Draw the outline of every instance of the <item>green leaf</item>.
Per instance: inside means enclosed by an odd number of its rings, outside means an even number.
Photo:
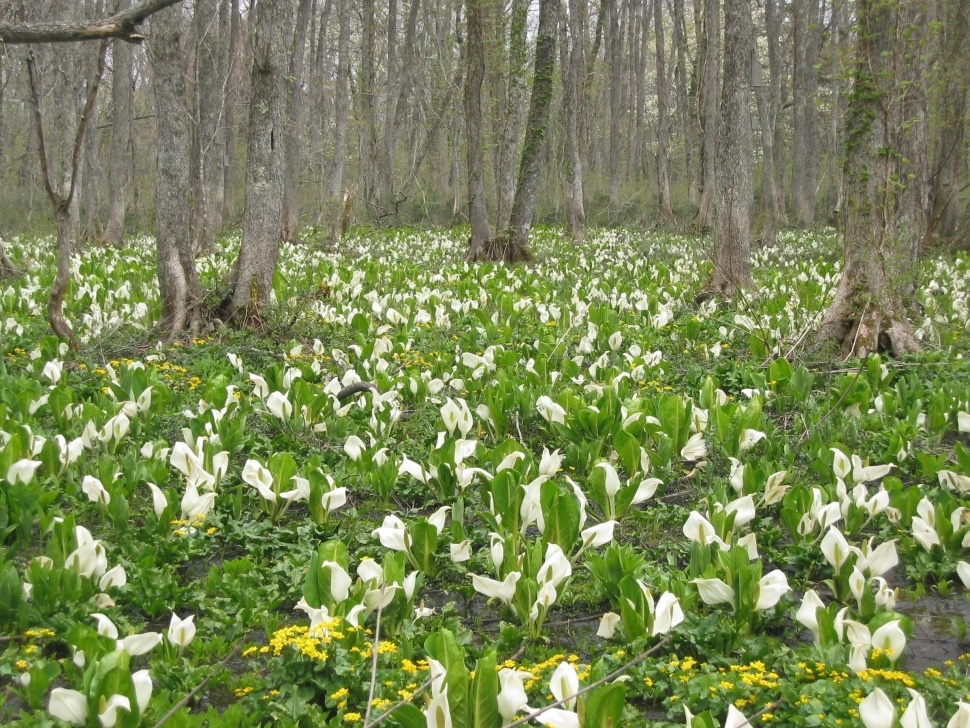
[[[625,700],[625,684],[614,682],[600,687],[594,690],[587,696],[585,706],[585,719],[582,724],[587,728],[617,728],[622,725],[621,719]]]
[[[475,728],[501,728],[502,720],[498,710],[498,702],[499,682],[495,654],[494,650],[490,650],[476,663],[475,676],[472,682],[471,707],[471,725]]]
[[[443,628],[438,633],[430,635],[425,642],[425,648],[429,655],[440,663],[445,671],[444,681],[448,688],[448,696],[453,728],[470,728],[469,713],[469,672],[464,662],[464,652],[451,631]]]

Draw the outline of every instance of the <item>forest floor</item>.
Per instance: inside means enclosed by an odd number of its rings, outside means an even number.
[[[710,273],[709,241],[683,236],[599,230],[578,250],[558,228],[534,233],[534,264],[515,266],[465,264],[463,233],[399,231],[350,236],[340,252],[312,244],[283,247],[271,304],[259,330],[212,327],[174,343],[159,342],[153,239],[136,238],[123,250],[92,249],[79,254],[65,312],[82,344],[74,352],[51,336],[43,317],[55,244],[48,238],[8,240],[5,247],[25,274],[0,292],[0,724],[50,725],[50,716],[90,725],[377,725],[425,726],[427,712],[455,728],[504,725],[563,699],[533,720],[554,725],[685,725],[740,725],[736,711],[756,725],[888,725],[905,711],[945,724],[970,694],[967,586],[970,582],[970,261],[965,254],[938,254],[925,261],[912,324],[925,349],[911,359],[819,360],[807,344],[838,284],[840,255],[832,232],[782,234],[776,247],[755,253],[756,292],[733,303],[692,304]],[[230,235],[222,253],[198,261],[203,282],[217,293],[240,241]]]

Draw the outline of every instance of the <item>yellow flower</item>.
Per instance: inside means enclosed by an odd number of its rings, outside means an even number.
[[[344,714],[343,719],[344,722],[358,722],[362,720],[362,715],[359,713],[353,712],[349,712]]]
[[[337,701],[343,698],[349,694],[349,691],[346,687],[342,687],[330,695],[330,698],[335,701]]]

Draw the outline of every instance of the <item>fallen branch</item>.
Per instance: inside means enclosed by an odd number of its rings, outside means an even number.
[[[141,23],[155,13],[175,4],[181,0],[144,0],[144,1],[104,19],[84,22],[47,22],[8,24],[0,24],[0,42],[10,44],[67,42],[116,38],[131,43],[140,43],[146,37],[139,32]]]

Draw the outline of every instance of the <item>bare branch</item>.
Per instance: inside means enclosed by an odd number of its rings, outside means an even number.
[[[0,23],[0,43],[17,44],[40,42],[65,42],[117,38],[130,43],[139,43],[146,37],[140,33],[140,24],[150,16],[159,11],[175,4],[181,0],[145,0],[129,8],[101,20],[72,22],[49,22],[8,24]]]

